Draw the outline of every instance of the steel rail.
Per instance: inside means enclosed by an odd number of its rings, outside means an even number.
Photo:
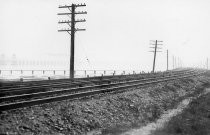
[[[19,86],[17,87],[21,87],[29,85],[30,87],[36,85],[34,86],[38,85],[43,84],[43,85],[51,83],[68,82],[72,81],[85,80],[83,81],[98,79],[98,80],[105,79],[116,78],[129,77],[134,78],[132,77],[139,76],[144,76],[160,74],[162,73],[163,74],[165,73],[166,74],[168,73],[181,72],[189,70],[190,69],[183,69],[185,70],[175,71],[168,71],[152,74],[145,73],[141,74],[124,75],[116,75],[112,76],[114,75],[104,76],[98,76],[86,78],[82,78],[68,79],[63,79],[47,80],[37,81],[21,82],[12,82],[12,84],[10,83],[4,83],[7,84],[7,85],[0,87],[0,91],[6,89],[13,88]]]
[[[109,77],[108,75],[107,77],[103,77],[97,78],[95,78],[100,80],[91,80],[94,78],[90,78],[89,80],[89,77],[87,81],[86,79],[88,78],[84,78],[77,80],[79,79],[71,80],[60,80],[54,81],[53,79],[53,82],[46,82],[48,83],[41,81],[41,82],[37,84],[35,83],[36,84],[32,84],[30,83],[26,85],[30,85],[31,86],[27,86],[21,87],[21,90],[22,89],[28,88],[32,89],[34,86],[34,88],[38,88],[48,86],[52,87],[52,85],[60,84],[62,83],[64,84],[69,83],[67,84],[72,83],[72,84],[75,83],[79,82],[86,83],[84,82],[89,83],[87,82],[91,83],[94,82],[98,83],[96,82],[107,81],[113,80],[115,81],[119,79],[126,79],[122,77],[127,77],[129,79],[133,78],[134,79],[138,79],[138,77],[133,77],[129,76],[125,75],[127,76],[119,76],[119,78],[116,78],[116,76],[111,76],[110,77],[112,77],[112,79],[108,78],[106,78]],[[20,87],[11,87],[13,88],[0,88],[0,92],[3,91],[11,91],[16,89],[20,89],[20,88]],[[160,74],[156,75],[156,76],[160,76],[158,75]],[[139,76],[140,78],[143,76]],[[174,73],[173,71],[172,73]],[[33,83],[35,82],[31,82]]]
[[[4,97],[0,97],[0,103],[3,102],[13,100],[15,100],[27,98],[32,98],[36,97],[47,96],[55,94],[59,94],[68,92],[75,93],[73,92],[78,92],[90,89],[102,88],[107,87],[111,87],[121,85],[137,83],[143,83],[145,81],[152,81],[152,80],[168,78],[174,77],[178,77],[180,75],[175,75],[173,76],[168,76],[156,78],[151,78],[138,80],[134,80],[122,82],[109,84],[96,85],[90,86],[81,87],[65,89],[50,91],[39,92],[27,94],[17,95],[8,96]]]
[[[18,95],[25,94],[26,97],[27,93],[30,98],[30,93],[36,93],[40,92],[41,93],[49,91],[48,92],[51,93],[49,92],[51,90],[48,90],[44,89],[49,87],[52,88],[62,88],[60,87],[64,88],[65,86],[65,88],[70,86],[72,87],[73,85],[71,86],[71,83],[61,83],[59,84],[54,85],[56,84],[54,84],[45,86],[44,84],[44,86],[32,87],[28,87],[18,88],[11,90],[11,89],[3,91],[0,92],[0,97],[2,97],[5,95]],[[94,87],[100,87],[100,88],[113,85],[117,85],[127,83],[131,83],[141,81],[148,81],[152,79],[155,79],[160,76],[156,76],[152,78],[140,79],[136,78],[133,80],[125,81],[119,81],[118,79],[118,83],[112,83],[102,84],[98,86],[96,85],[91,85],[92,89]],[[184,72],[187,73],[191,73],[195,71],[187,71],[189,72]],[[55,91],[56,93],[56,90],[54,90],[52,91],[50,92],[53,93],[53,91]],[[168,76],[163,76],[166,77]],[[179,72],[178,74],[180,74]],[[172,76],[171,74],[170,76]],[[135,79],[136,79],[137,79],[136,81]],[[1,98],[0,99],[1,101]]]
[[[27,101],[23,101],[14,103],[2,104],[0,106],[0,110],[2,111],[14,109],[31,106],[33,105],[37,105],[47,103],[64,100],[68,99],[72,99],[71,100],[76,98],[80,98],[97,94],[105,93],[106,92],[110,92],[121,89],[129,88],[139,86],[143,86],[151,84],[155,84],[156,83],[168,81],[184,78],[195,76],[202,74],[203,73],[193,73],[195,74],[191,74],[174,77],[170,77],[166,79],[163,79],[157,80],[141,83],[132,84],[128,85],[117,86],[115,87],[105,88],[97,90],[93,90],[89,91],[81,92],[73,94],[70,94],[57,96],[45,98],[32,100]]]

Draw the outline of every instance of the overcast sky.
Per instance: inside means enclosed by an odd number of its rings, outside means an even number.
[[[210,24],[210,1],[208,0],[120,0],[91,0],[87,1],[81,0],[21,0],[0,0],[0,54],[4,54],[9,57],[13,54],[16,54],[17,58],[22,58],[34,60],[44,59],[48,60],[55,59],[53,60],[69,61],[70,37],[69,33],[60,33],[56,30],[63,28],[68,28],[68,25],[62,25],[58,24],[58,20],[67,20],[69,16],[58,16],[57,13],[62,12],[67,12],[67,10],[57,8],[60,5],[68,5],[72,3],[86,3],[86,7],[77,8],[76,11],[87,11],[88,15],[77,15],[76,19],[87,19],[85,23],[75,24],[79,28],[86,28],[86,32],[77,32],[75,40],[75,50],[76,58],[75,63],[76,69],[127,69],[152,70],[153,55],[150,51],[150,40],[163,40],[162,52],[157,53],[157,70],[166,70],[166,50],[169,49],[169,54],[170,68],[172,68],[172,55],[179,57],[186,66],[191,66],[195,64],[204,64],[208,56],[210,58],[209,48]]]

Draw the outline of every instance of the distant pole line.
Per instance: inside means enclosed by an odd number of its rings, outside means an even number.
[[[149,47],[155,50],[149,52],[154,52],[154,56],[153,63],[152,73],[156,72],[155,71],[155,67],[156,57],[156,53],[158,52],[162,52],[157,50],[159,49],[163,49],[157,46],[161,45],[163,45],[158,43],[163,42],[163,41],[154,40],[156,41],[152,40],[150,41],[155,42],[155,44],[149,44],[154,46],[151,47]]]
[[[75,15],[82,14],[86,14],[88,13],[83,11],[77,12],[75,12],[75,9],[78,7],[83,7],[87,5],[85,4],[70,4],[72,5],[67,6],[69,5],[59,6],[59,8],[68,8],[70,12],[71,13],[58,13],[58,15],[66,15],[71,16],[71,20],[60,21],[57,23],[62,24],[68,24],[68,25],[71,29],[67,28],[69,29],[61,29],[57,31],[60,32],[67,32],[71,35],[71,39],[70,46],[71,44],[70,51],[70,79],[73,79],[74,77],[74,58],[75,42],[75,32],[78,31],[85,31],[85,29],[83,29],[75,28],[75,24],[79,22],[86,22],[86,20],[85,19],[75,20]]]

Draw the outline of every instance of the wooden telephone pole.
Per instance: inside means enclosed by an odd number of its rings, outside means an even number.
[[[149,52],[154,52],[154,56],[153,65],[152,73],[156,72],[155,71],[155,67],[156,57],[156,53],[158,52],[162,52],[157,50],[159,49],[163,49],[157,46],[161,45],[163,44],[157,44],[164,41],[162,41],[154,40],[156,41],[150,40],[156,43],[154,44],[154,43],[150,45],[154,45],[151,47],[149,47],[154,49],[155,50]]]
[[[79,22],[84,22],[87,20],[83,19],[79,20],[75,20],[75,15],[80,14],[87,14],[87,12],[82,12],[84,11],[79,12],[75,12],[75,9],[78,7],[83,7],[87,5],[84,4],[72,4],[68,6],[67,5],[63,6],[59,6],[59,8],[65,8],[69,9],[70,12],[66,13],[58,13],[58,15],[67,15],[72,19],[70,20],[60,21],[57,23],[62,24],[68,24],[68,26],[72,29],[62,29],[57,31],[60,32],[67,32],[71,35],[71,39],[70,56],[70,79],[73,79],[74,77],[74,57],[75,43],[74,45],[75,41],[75,32],[80,31],[85,31],[85,29],[83,29],[75,28],[75,24]]]

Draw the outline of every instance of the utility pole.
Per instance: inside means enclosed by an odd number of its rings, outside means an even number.
[[[150,41],[155,42],[155,44],[153,43],[149,45],[153,45],[153,46],[149,48],[153,48],[155,50],[149,52],[154,52],[154,56],[153,65],[152,73],[156,72],[155,71],[155,67],[156,55],[157,52],[162,52],[157,50],[159,49],[163,49],[157,46],[161,45],[163,44],[157,44],[164,41],[161,41],[155,40],[156,41],[152,40]]]
[[[168,60],[168,49],[167,52],[167,72],[168,70],[168,63],[169,65]]]
[[[77,12],[74,10],[78,7],[83,7],[87,5],[85,4],[70,4],[72,5],[67,6],[69,5],[59,6],[59,8],[69,9],[70,12],[66,13],[58,13],[58,15],[66,15],[70,17],[72,19],[70,20],[66,20],[57,22],[60,24],[69,24],[67,25],[71,28],[65,29],[61,29],[57,31],[60,32],[68,32],[71,36],[71,42],[70,46],[71,44],[70,51],[70,79],[73,79],[74,77],[74,57],[75,43],[74,45],[75,41],[75,32],[80,31],[85,31],[85,29],[83,29],[75,28],[75,24],[79,22],[83,22],[87,21],[85,19],[75,20],[75,15],[82,14],[87,14],[87,12],[81,11]]]

